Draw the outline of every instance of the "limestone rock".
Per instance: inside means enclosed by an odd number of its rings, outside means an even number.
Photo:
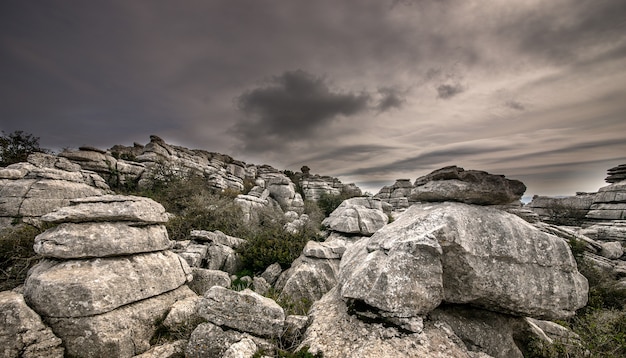
[[[385,358],[408,357],[464,357],[469,358],[468,352],[459,338],[450,330],[439,328],[435,324],[429,323],[425,326],[422,333],[409,333],[378,323],[366,323],[348,313],[348,308],[341,298],[337,289],[333,289],[320,300],[314,304],[309,315],[311,323],[307,329],[302,342],[298,348],[308,346],[311,353],[323,352],[324,358]]]
[[[565,241],[540,231],[518,217],[496,209],[472,206],[459,203],[415,204],[391,224],[380,230],[369,239],[364,239],[349,247],[342,257],[339,282],[342,296],[374,307],[388,316],[406,317],[426,313],[435,308],[442,300],[450,303],[469,304],[505,313],[557,319],[569,317],[586,304],[588,287],[586,279],[577,271],[574,259]]]
[[[244,338],[238,342],[233,344],[226,350],[222,356],[222,358],[248,358],[253,356],[256,352],[258,348],[254,342],[249,338]]]
[[[178,341],[169,342],[153,347],[149,350],[141,354],[134,356],[134,358],[180,358],[184,357],[184,353],[188,342],[187,340],[176,340]]]
[[[577,193],[577,195],[568,197],[560,198],[541,196],[535,195],[530,203],[526,204],[525,207],[530,209],[537,213],[542,220],[549,223],[554,223],[562,225],[579,225],[589,211],[596,197],[597,193]]]
[[[507,179],[502,175],[495,175],[482,171],[470,170],[466,171],[462,168],[454,166],[442,168],[417,179],[411,192],[410,201],[417,202],[424,201],[428,202],[455,201],[471,204],[486,205],[492,205],[505,204],[519,200],[527,188],[521,181]]]
[[[242,334],[232,330],[224,330],[218,326],[211,323],[204,323],[197,326],[190,338],[187,346],[185,350],[185,357],[190,358],[222,357],[228,348],[242,339]]]
[[[284,311],[277,303],[270,299],[262,296],[248,289],[238,292],[234,291],[218,286],[214,286],[205,294],[204,298],[199,305],[199,312],[200,316],[217,325],[227,327],[262,337],[275,337],[279,335],[282,330],[285,318]]]
[[[380,230],[370,238],[364,238],[349,247],[343,256],[340,267],[339,286],[342,297],[358,304],[362,303],[379,311],[386,317],[409,317],[428,313],[440,304],[443,298],[443,272],[441,260],[442,250],[437,240],[413,222],[412,215],[405,214],[393,223]]]
[[[0,357],[7,357],[42,358],[55,357],[62,358],[64,355],[64,349],[61,344],[61,340],[53,333],[51,329],[45,326],[38,314],[27,306],[22,295],[9,291],[4,291],[0,293]]]
[[[615,167],[608,169],[607,173],[608,175],[605,181],[609,183],[616,183],[622,181],[626,181],[626,164],[622,164]]]
[[[198,324],[205,322],[205,320],[199,316],[197,311],[198,305],[202,298],[201,296],[189,296],[174,303],[163,321],[163,326],[172,331],[190,334]]]
[[[201,242],[209,242],[224,245],[233,248],[238,248],[247,242],[246,240],[232,236],[226,235],[222,232],[218,230],[214,231],[215,232],[200,230],[192,230],[190,233],[190,237],[194,240]]]
[[[218,270],[212,270],[194,267],[192,268],[193,276],[193,280],[188,284],[189,288],[198,294],[202,295],[213,286],[230,287],[231,283],[230,277],[226,272]]]
[[[527,326],[523,318],[511,316],[489,311],[449,305],[445,307],[438,308],[429,314],[429,319],[438,321],[445,322],[464,343],[468,350],[478,352],[482,352],[497,358],[524,358],[522,352],[516,344],[516,340],[527,335],[525,331]]]
[[[63,261],[45,260],[32,268],[25,283],[24,296],[31,307],[43,316],[52,317],[80,317],[108,312],[118,307],[154,296],[177,288],[186,282],[188,267],[184,267],[181,259],[175,254],[168,251],[111,258],[100,258],[85,260],[75,260]]]
[[[393,185],[389,186],[385,186],[373,197],[379,199],[389,204],[396,210],[402,210],[406,209],[410,206],[409,199],[413,186],[410,181],[410,179],[398,179]]]
[[[261,295],[264,295],[270,290],[271,286],[263,277],[259,277],[255,276],[252,283],[255,292]]]
[[[46,231],[36,237],[34,245],[35,252],[45,257],[65,259],[115,256],[167,250],[171,245],[166,229],[161,225],[153,225],[138,227],[131,226],[125,223],[64,223]]]
[[[602,248],[601,252],[601,256],[611,259],[617,259],[621,257],[624,253],[624,251],[621,243],[619,242],[605,242],[601,243]]]
[[[341,241],[335,240],[336,241],[326,242],[308,241],[303,250],[303,255],[311,258],[332,259],[340,259],[345,251],[346,249],[346,243]]]
[[[370,199],[353,198],[344,201],[332,212],[328,218],[324,219],[323,224],[333,231],[349,234],[356,234],[370,236],[375,232],[387,224],[389,217],[383,212],[382,205],[382,201]],[[374,204],[377,202],[379,205]]]
[[[175,290],[121,307],[106,313],[92,316],[68,318],[45,318],[47,322],[62,340],[68,356],[75,357],[95,358],[106,357],[131,357],[146,351],[151,347],[149,342],[157,329],[157,322],[162,319],[176,301],[196,295],[184,285]]]
[[[261,275],[261,277],[265,279],[268,284],[273,285],[280,275],[282,273],[282,269],[279,263],[273,263],[272,265],[268,266],[265,270]]]
[[[335,259],[322,259],[312,258],[302,255],[294,261],[289,269],[283,272],[276,282],[275,287],[281,291],[281,295],[287,296],[294,300],[306,299],[310,302],[316,301],[336,285],[339,268],[339,260]]]
[[[43,216],[42,220],[56,223],[71,222],[75,223],[86,222],[109,221],[128,221],[137,223],[154,224],[160,224],[168,221],[168,217],[162,205],[148,198],[134,196],[112,195],[103,195],[105,196],[92,197],[70,200],[71,206],[64,207]]]

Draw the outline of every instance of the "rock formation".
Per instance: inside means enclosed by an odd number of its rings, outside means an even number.
[[[29,156],[27,162],[13,164],[0,169],[0,228],[6,227],[13,223],[21,221],[32,224],[38,225],[41,216],[55,209],[68,205],[71,199],[105,194],[109,192],[109,188],[104,179],[94,172],[86,170],[64,158],[42,153],[34,153]]]
[[[606,176],[605,181],[612,184],[615,183],[622,181],[626,181],[626,164],[622,164],[612,168],[608,169],[607,174],[607,178]]]
[[[554,224],[580,226],[582,222],[589,211],[595,199],[596,193],[584,193],[580,192],[573,196],[560,198],[535,195],[530,203],[526,204],[525,207],[530,209],[537,213],[542,221]]]
[[[150,347],[149,341],[156,329],[156,321],[166,313],[175,301],[195,294],[184,285],[191,277],[191,271],[184,260],[169,250],[170,244],[163,226],[168,217],[161,205],[147,198],[113,195],[105,195],[72,200],[70,205],[43,216],[42,220],[60,225],[41,234],[35,239],[35,251],[46,258],[30,271],[24,286],[24,296],[30,307],[34,309],[63,341],[67,354],[76,357],[95,357],[106,356],[127,357],[141,353]]]
[[[431,173],[416,179],[412,187],[406,178],[399,180],[393,185],[382,189],[374,196],[390,204],[396,209],[404,209],[413,203],[424,202],[432,202],[453,201],[479,205],[500,205],[518,201],[526,190],[526,186],[520,181],[508,179],[501,175],[495,175],[482,171],[468,170],[455,166],[450,166],[436,170]]]

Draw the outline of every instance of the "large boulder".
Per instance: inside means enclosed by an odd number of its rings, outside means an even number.
[[[198,305],[199,315],[209,321],[219,326],[226,327],[258,336],[263,337],[278,337],[283,328],[285,317],[283,309],[274,301],[266,297],[264,297],[248,289],[239,292],[218,286],[214,286],[205,293],[204,298]]]
[[[62,358],[64,355],[64,349],[61,344],[61,340],[42,321],[39,315],[27,306],[22,295],[9,291],[4,291],[0,293],[0,356],[8,358],[18,357],[31,358]]]
[[[505,178],[503,175],[495,175],[482,171],[468,170],[455,166],[442,168],[417,179],[411,192],[410,201],[415,202],[432,202],[453,201],[481,205],[492,205],[505,204],[519,200],[527,188],[522,182]]]
[[[441,302],[468,304],[500,312],[540,318],[562,319],[569,317],[586,304],[588,287],[586,279],[577,270],[575,261],[567,243],[561,239],[542,232],[517,216],[492,208],[480,207],[457,203],[415,204],[396,220],[379,231],[370,238],[365,238],[348,248],[341,261],[339,284],[343,297],[382,311],[383,316],[399,317],[424,314],[435,308]]]
[[[25,283],[24,295],[30,306],[43,316],[50,317],[79,317],[105,313],[127,304],[154,296],[177,288],[185,283],[190,270],[183,265],[184,260],[170,251],[160,252],[110,258],[98,258],[86,260],[70,260],[66,261],[44,260],[32,269]]]
[[[390,211],[390,206],[377,199],[367,198],[352,198],[344,201],[321,223],[333,231],[348,234],[353,234],[370,236],[389,222],[389,217],[383,210]]]
[[[277,290],[281,291],[281,295],[288,297],[296,301],[304,299],[309,302],[313,302],[321,298],[322,296],[336,285],[339,268],[339,259],[327,258],[313,258],[302,255],[294,261],[289,269],[283,272],[276,282],[275,286]]]

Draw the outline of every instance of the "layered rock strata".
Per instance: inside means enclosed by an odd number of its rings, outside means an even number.
[[[27,162],[13,164],[0,169],[0,227],[6,227],[17,221],[21,221],[37,225],[40,223],[39,217],[49,212],[69,204],[71,199],[105,194],[109,192],[109,188],[104,179],[94,172],[86,170],[64,158],[41,153],[34,153],[28,157]]]
[[[24,285],[24,295],[27,302],[44,320],[62,340],[68,355],[78,357],[96,357],[105,356],[128,357],[141,353],[150,347],[149,341],[156,329],[156,323],[177,300],[196,295],[183,284],[192,278],[190,268],[184,260],[169,250],[170,244],[163,224],[168,218],[163,207],[150,199],[130,196],[106,195],[73,200],[70,205],[43,216],[41,220],[61,224],[36,237],[34,249],[45,258],[31,270]]]

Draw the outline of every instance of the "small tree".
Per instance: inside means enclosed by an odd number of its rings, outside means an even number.
[[[39,142],[40,138],[24,132],[20,130],[7,134],[3,131],[0,137],[0,166],[5,166],[20,162],[24,162],[31,153],[38,152],[47,152],[47,150],[43,149],[39,146]]]

